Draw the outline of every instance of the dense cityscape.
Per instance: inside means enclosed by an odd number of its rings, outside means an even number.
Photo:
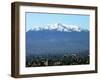
[[[26,67],[33,67],[46,66],[54,66],[67,65],[78,65],[85,64],[89,64],[89,55],[83,55],[85,54],[82,55],[81,53],[81,55],[77,53],[72,53],[74,54],[69,54],[59,55],[55,55],[51,56],[53,55],[43,56],[32,56],[32,54],[29,58],[29,60],[27,56]]]

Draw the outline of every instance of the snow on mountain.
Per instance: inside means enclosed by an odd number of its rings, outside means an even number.
[[[35,31],[49,30],[53,30],[57,31],[70,32],[74,32],[72,31],[80,32],[84,30],[79,27],[81,26],[73,25],[69,25],[58,23],[52,25],[50,24],[48,24],[42,27],[36,26],[38,27],[34,27],[28,30]]]

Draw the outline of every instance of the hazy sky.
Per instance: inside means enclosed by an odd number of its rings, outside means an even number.
[[[80,27],[85,29],[89,29],[89,24],[90,18],[89,20],[89,15],[77,15],[71,14],[73,15],[65,14],[55,14],[41,13],[34,13],[26,12],[25,16],[27,17],[25,17],[26,23],[26,31],[33,27],[40,26],[40,27],[46,25],[47,24],[51,24],[60,23],[70,25],[76,25],[80,26]]]

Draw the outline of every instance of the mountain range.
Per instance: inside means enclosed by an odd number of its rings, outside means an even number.
[[[67,25],[59,23],[57,23],[57,24],[45,26],[43,27],[33,27],[33,28],[28,30],[26,33],[26,53],[27,55],[31,54],[35,55],[39,54],[40,55],[45,54],[43,55],[48,54],[58,54],[71,53],[80,52],[80,54],[83,53],[85,53],[86,50],[88,53],[85,54],[88,54],[89,53],[89,30],[85,30],[81,28],[79,27],[81,26],[71,25]]]
[[[80,26],[74,25],[69,25],[58,23],[54,24],[48,24],[44,26],[35,26],[34,28],[34,26],[30,29],[27,31],[39,31],[46,30],[44,31],[48,30],[52,31],[50,30],[55,31],[59,31],[63,32],[61,31],[66,32],[73,32],[74,31],[79,32],[84,31],[88,31],[88,30],[80,28]]]

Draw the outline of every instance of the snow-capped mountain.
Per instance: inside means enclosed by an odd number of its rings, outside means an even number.
[[[84,51],[90,50],[89,49],[89,33],[88,29],[86,32],[85,30],[80,28],[80,26],[73,25],[69,25],[57,23],[57,24],[50,25],[46,25],[42,27],[39,27],[33,26],[33,28],[26,32],[26,49],[27,55],[31,54],[40,55],[52,55],[56,54],[57,56],[57,54],[72,53],[76,52],[77,53],[82,52],[83,55]],[[89,53],[84,53],[87,54]]]
[[[38,27],[34,27],[34,26],[30,29],[27,31],[36,31],[49,30],[59,31],[68,32],[74,32],[72,31],[80,32],[84,30],[79,27],[81,26],[73,25],[69,25],[58,23],[57,23],[52,25],[50,24],[46,25],[42,27],[36,26]]]

